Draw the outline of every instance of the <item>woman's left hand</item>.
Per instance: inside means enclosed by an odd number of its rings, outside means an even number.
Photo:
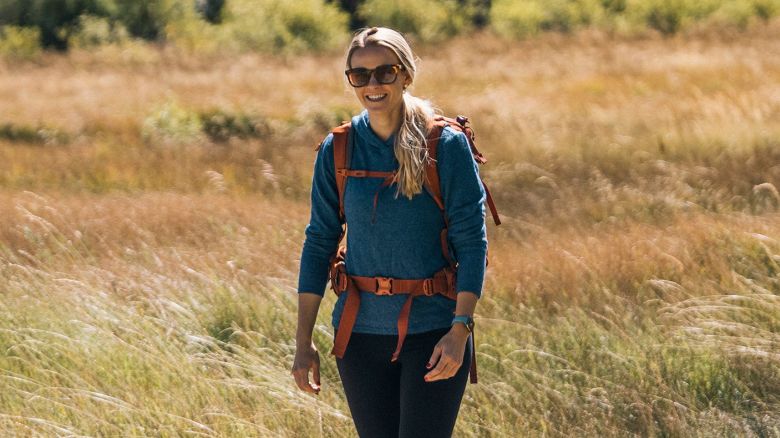
[[[469,338],[470,333],[464,324],[455,324],[446,335],[442,337],[436,345],[427,366],[429,369],[434,365],[436,367],[424,376],[425,382],[430,382],[447,379],[455,375],[462,365],[466,344]]]

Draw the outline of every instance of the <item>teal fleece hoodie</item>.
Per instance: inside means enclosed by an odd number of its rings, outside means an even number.
[[[345,216],[348,228],[345,267],[349,275],[416,279],[430,277],[448,264],[441,251],[440,232],[444,225],[441,213],[432,197],[424,190],[410,199],[400,195],[396,198],[396,184],[380,189],[382,178],[350,178],[346,182],[344,197]],[[458,263],[457,291],[469,291],[481,296],[486,262],[487,241],[485,219],[485,193],[465,135],[445,127],[438,146],[437,159],[442,196],[449,222],[448,238],[451,254]],[[336,249],[341,229],[338,216],[339,205],[335,177],[332,143],[333,135],[329,134],[322,143],[315,161],[311,195],[311,217],[306,228],[299,273],[298,292],[323,295],[328,278],[328,261]],[[393,149],[394,135],[384,142],[371,129],[367,110],[352,118],[353,148],[350,169],[393,171],[399,167]],[[376,334],[397,334],[397,319],[407,295],[381,296],[361,291],[361,304],[353,332]],[[410,313],[408,333],[418,333],[450,326],[456,302],[439,295],[415,297]],[[337,328],[347,293],[337,299],[332,316],[332,325]],[[380,193],[372,222],[373,199],[378,189]]]

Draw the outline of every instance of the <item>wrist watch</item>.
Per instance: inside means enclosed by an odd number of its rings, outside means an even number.
[[[457,323],[461,323],[465,325],[469,332],[473,332],[474,326],[474,320],[472,316],[468,315],[458,315],[453,318],[451,325],[455,325]]]

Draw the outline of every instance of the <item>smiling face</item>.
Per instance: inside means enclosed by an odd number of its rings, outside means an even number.
[[[382,84],[377,81],[376,77],[372,74],[369,82],[366,86],[354,88],[356,96],[363,106],[369,112],[369,116],[391,116],[400,113],[403,102],[403,89],[411,83],[411,78],[405,70],[401,70],[393,84]],[[352,54],[349,68],[359,68],[374,69],[380,65],[399,64],[399,60],[391,50],[385,47],[373,45],[355,50]]]

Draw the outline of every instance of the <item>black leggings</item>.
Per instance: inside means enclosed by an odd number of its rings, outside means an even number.
[[[353,333],[343,358],[336,361],[351,413],[357,430],[361,438],[451,437],[467,381],[471,360],[471,342],[467,343],[462,366],[452,378],[426,383],[423,376],[429,371],[426,366],[436,344],[450,329],[446,328],[407,336],[397,362],[391,364],[390,359],[396,347],[397,336]]]

